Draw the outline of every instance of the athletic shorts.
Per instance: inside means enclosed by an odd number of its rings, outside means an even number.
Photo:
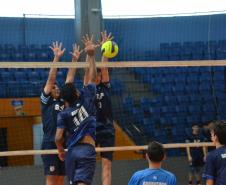
[[[89,144],[85,144],[81,143],[82,144],[78,144],[67,151],[65,159],[66,171],[66,172],[69,182],[70,185],[77,185],[77,183],[82,182],[86,184],[86,185],[90,185],[92,182],[95,170],[96,162],[96,154],[95,147]]]
[[[101,147],[111,147],[115,146],[115,130],[112,121],[107,121],[106,123],[98,122],[97,121],[96,134],[96,145],[100,146]],[[113,152],[101,152],[100,154],[102,158],[105,158],[111,161],[113,160]]]
[[[49,175],[64,176],[65,174],[65,163],[58,158],[58,155],[42,155],[42,159],[44,166],[44,173],[46,176]],[[55,143],[53,142],[43,142],[42,145],[42,150],[55,149],[57,148]]]
[[[189,167],[189,171],[190,175],[200,175],[201,177],[202,172],[202,168],[204,167],[200,166],[194,166],[190,165]]]

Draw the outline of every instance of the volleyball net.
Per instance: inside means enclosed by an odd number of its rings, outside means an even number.
[[[108,67],[110,72],[111,92],[112,105],[116,131],[116,146],[112,148],[96,148],[97,152],[104,151],[114,151],[115,164],[126,169],[127,165],[131,165],[131,170],[117,173],[117,166],[113,167],[113,181],[123,183],[118,179],[123,179],[124,184],[133,172],[141,167],[145,167],[144,152],[149,141],[156,140],[164,144],[167,149],[167,156],[172,158],[171,160],[180,158],[186,166],[186,147],[206,147],[211,145],[209,138],[205,138],[205,143],[184,143],[192,132],[191,128],[194,123],[200,125],[200,134],[204,137],[207,135],[205,125],[212,121],[219,119],[224,119],[225,112],[224,108],[225,96],[224,67],[225,61],[211,60],[206,61],[172,61],[168,62],[164,61],[150,62],[111,62],[104,64],[97,62],[97,67]],[[79,62],[75,64],[60,62],[56,64],[46,62],[36,63],[13,63],[1,62],[0,65],[2,83],[1,84],[2,90],[0,107],[1,137],[0,142],[2,147],[0,152],[2,181],[4,185],[10,182],[14,183],[18,181],[23,184],[29,183],[31,178],[36,179],[34,183],[40,184],[44,180],[41,155],[56,154],[56,150],[51,151],[40,150],[43,135],[42,128],[40,108],[40,95],[43,85],[46,81],[50,67],[58,67],[57,80],[60,85],[64,84],[67,73],[67,69],[73,67],[77,68],[74,85],[79,89],[83,87],[83,81],[85,62]],[[100,166],[98,166],[94,184],[100,182]],[[17,170],[24,178],[19,179],[13,177],[9,178]]]
[[[222,26],[225,15],[212,15],[208,16],[183,17],[179,18],[111,19],[105,20],[105,29],[112,32],[120,49],[117,57],[107,64],[97,63],[97,67],[108,67],[110,73],[111,95],[116,134],[116,148],[97,148],[98,153],[105,150],[115,151],[113,166],[113,184],[126,184],[132,173],[137,170],[145,167],[144,152],[149,141],[156,140],[164,144],[167,149],[166,167],[177,174],[180,182],[185,182],[186,164],[186,147],[206,147],[211,145],[206,126],[212,121],[220,119],[226,119],[225,68],[226,60],[226,37]],[[74,83],[79,90],[83,87],[83,81],[85,62],[70,64],[71,57],[68,53],[74,40],[74,24],[72,19],[57,20],[47,19],[22,19],[0,18],[6,30],[2,35],[9,40],[0,42],[0,161],[0,185],[19,184],[44,184],[44,179],[42,163],[40,156],[51,153],[56,153],[56,151],[46,151],[40,150],[43,136],[39,97],[43,86],[47,79],[50,67],[58,67],[57,81],[60,85],[64,84],[68,68],[75,67],[77,70]],[[58,64],[48,63],[54,57],[48,47],[55,40],[62,41],[67,52]],[[192,132],[191,128],[193,124],[198,124],[200,128],[200,133],[205,143],[184,143]],[[100,168],[98,164],[94,184],[100,184]],[[21,30],[20,23],[24,25]]]

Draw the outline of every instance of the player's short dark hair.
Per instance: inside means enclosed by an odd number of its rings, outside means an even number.
[[[101,69],[99,68],[97,68],[97,73],[101,73]]]
[[[150,161],[155,162],[159,162],[163,161],[163,160],[165,156],[165,150],[162,144],[159,143],[155,141],[153,141],[149,143],[147,151],[148,159],[149,157]]]
[[[215,135],[216,135],[218,139],[220,144],[225,145],[226,145],[226,121],[222,120],[218,121],[216,121],[211,124],[210,127],[210,131],[213,131]]]
[[[63,85],[61,89],[61,98],[65,101],[69,103],[69,105],[71,105],[76,101],[78,97],[77,98],[77,93],[76,93],[77,91],[75,85],[72,83],[67,83]]]

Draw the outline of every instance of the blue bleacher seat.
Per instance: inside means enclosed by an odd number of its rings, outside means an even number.
[[[169,43],[160,43],[160,59],[163,60],[168,60],[169,59],[170,47]]]
[[[24,61],[24,55],[20,52],[17,51],[17,52],[12,55],[12,60],[19,61]]]
[[[190,114],[193,115],[198,114],[202,112],[202,109],[201,104],[191,104],[193,105],[189,105],[188,108]],[[196,103],[198,102],[193,102]]]
[[[176,112],[175,107],[176,106],[162,106],[161,108],[161,112],[164,114],[171,114]]]
[[[174,107],[176,108],[176,112],[179,113],[187,113],[188,112],[187,107],[188,106],[181,105],[179,106]]]
[[[205,103],[207,104],[203,104],[202,107],[202,111],[206,113],[211,113],[216,112],[215,105],[212,103]]]
[[[0,75],[0,81],[2,82],[6,82],[15,81],[13,74],[14,73],[12,73],[5,71],[3,72],[1,72]]]
[[[123,86],[123,82],[117,79],[115,79],[113,80],[112,78],[111,83],[111,90],[112,94],[118,95],[122,95],[121,94],[124,88]]]
[[[216,58],[216,51],[218,47],[218,43],[215,41],[210,41],[206,43],[207,47],[208,48],[204,50],[204,59],[213,60],[211,59],[215,60]]]
[[[58,71],[57,74],[57,82],[60,84],[64,84],[66,79],[62,71]]]
[[[213,78],[214,82],[220,81],[224,81],[225,79],[224,71],[218,71],[214,72]]]
[[[37,58],[35,52],[30,52],[30,51],[25,55],[24,60],[27,61],[32,61],[30,62],[34,61],[37,61]]]
[[[128,97],[123,98],[123,109],[125,112],[132,113],[133,108],[134,104],[134,101],[132,97],[128,96]]]
[[[151,115],[156,115],[154,116],[159,115],[160,115],[161,112],[160,107],[151,107],[150,106],[149,111]]]
[[[143,111],[147,112],[149,110],[150,104],[150,100],[149,99],[145,97],[141,97],[140,100],[141,107]]]
[[[172,89],[175,95],[178,94],[184,94],[185,92],[185,88],[183,83],[176,83],[176,85],[172,87]]]
[[[200,116],[199,116],[195,114],[196,115],[189,116],[188,115],[186,119],[188,124],[189,125],[196,124],[200,123],[201,119],[200,120]]]
[[[43,70],[38,71],[39,75],[41,79],[41,81],[46,82],[49,74],[49,71],[47,70],[41,69]]]
[[[179,83],[180,83],[186,82],[186,77],[184,73],[181,73],[183,74],[178,75],[174,80],[176,84]]]
[[[207,83],[203,83],[199,85],[199,92],[202,93],[211,92],[212,87],[213,86]]]
[[[0,81],[0,90],[1,88],[0,93],[0,98],[7,98],[7,82],[4,82]]]
[[[201,117],[201,122],[204,123],[208,123],[214,120],[216,120],[216,115],[214,114],[206,114]]]
[[[39,73],[38,73],[35,71],[31,72],[28,72],[27,74],[29,81],[33,82],[38,81],[40,81],[40,78]],[[47,79],[46,78],[46,80],[47,80]]]
[[[190,102],[189,97],[187,96],[177,96],[177,100],[179,104],[182,104]]]
[[[191,94],[189,97],[191,103],[201,103],[202,101],[202,97],[196,94]]]
[[[160,87],[160,92],[163,94],[171,94],[173,92],[172,87],[171,85],[167,84],[165,85]]]
[[[18,71],[14,72],[14,77],[16,81],[23,83],[24,81],[28,81],[28,79],[26,73],[22,71]]]
[[[185,92],[188,94],[194,93],[198,93],[199,90],[198,85],[193,83],[194,84],[190,83],[192,84],[187,84],[189,85],[185,86]]]
[[[143,111],[139,108],[133,108],[132,112],[133,118],[133,120],[137,123],[141,124],[143,122],[144,116]]]
[[[165,95],[164,100],[166,103],[166,104],[170,105],[174,105],[178,103],[177,102],[176,96],[166,96]]]
[[[10,59],[10,55],[4,51],[5,52],[0,52],[0,61],[9,61]]]
[[[184,60],[191,60],[192,58],[192,54],[193,46],[187,43],[188,44],[184,43],[181,50],[181,59]]]

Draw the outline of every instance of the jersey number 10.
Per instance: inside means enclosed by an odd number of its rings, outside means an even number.
[[[77,109],[70,114],[73,116],[73,121],[77,128],[81,123],[81,122],[85,120],[89,115],[86,110],[82,105],[79,109]]]

